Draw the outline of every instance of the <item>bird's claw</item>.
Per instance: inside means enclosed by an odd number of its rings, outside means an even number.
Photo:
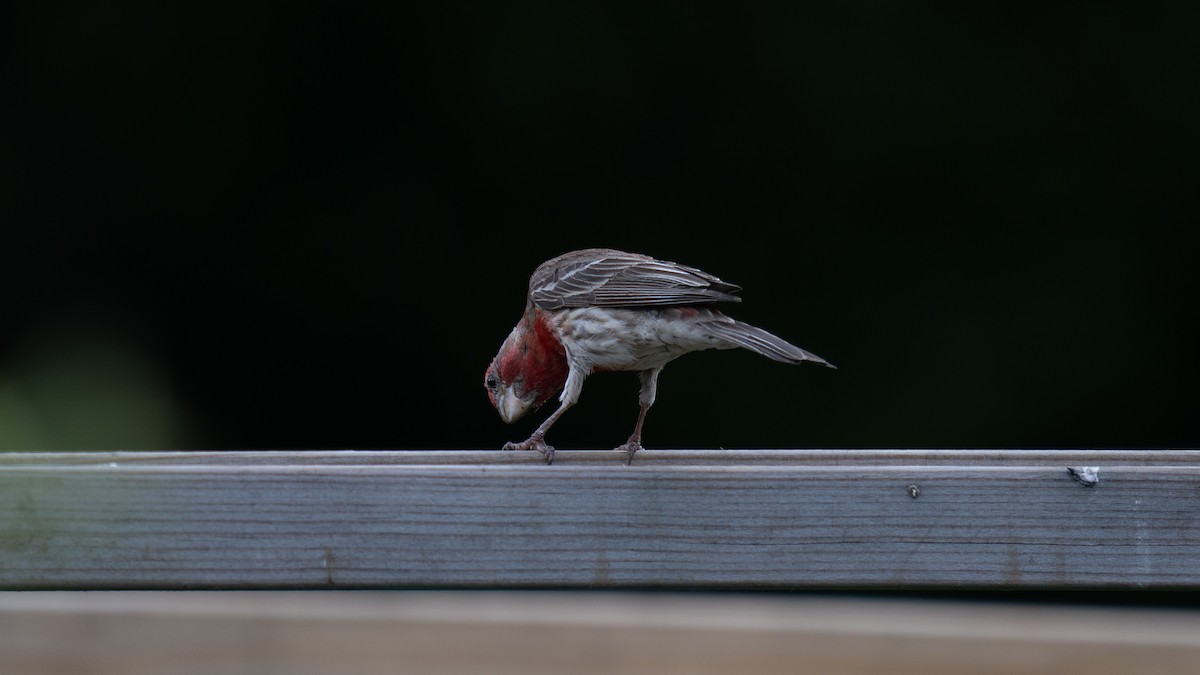
[[[517,450],[535,450],[542,455],[547,465],[552,464],[555,448],[547,444],[540,438],[534,436],[520,443],[514,442],[508,442],[501,449],[506,451]]]
[[[617,451],[626,453],[626,464],[630,466],[635,453],[643,448],[638,440],[630,439],[629,441],[614,449]]]

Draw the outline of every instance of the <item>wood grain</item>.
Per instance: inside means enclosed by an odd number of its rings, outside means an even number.
[[[1072,607],[1037,604],[820,597],[805,594],[408,591],[404,592],[38,593],[0,594],[0,659],[4,672],[28,675],[158,675],[162,673],[286,673],[290,675],[404,673],[798,673],[920,675],[1080,673],[1095,675],[1194,673],[1200,660],[1200,617],[1195,612],[1144,608]]]
[[[7,588],[395,588],[657,587],[684,588],[1194,588],[1200,585],[1200,454],[1195,451],[781,450],[773,451],[648,451],[628,467],[612,452],[563,452],[550,467],[526,453],[425,451],[233,452],[9,454],[0,458],[0,586]],[[1100,483],[1089,488],[1072,478],[1066,466],[1099,466]]]

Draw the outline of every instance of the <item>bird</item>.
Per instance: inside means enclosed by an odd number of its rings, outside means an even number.
[[[640,411],[632,435],[615,450],[625,453],[627,465],[642,447],[642,431],[648,409],[655,403],[658,377],[666,364],[687,353],[704,350],[743,348],[779,362],[792,364],[811,363],[834,368],[829,362],[762,329],[726,316],[709,305],[719,302],[740,302],[741,288],[694,267],[609,248],[588,248],[562,254],[539,265],[529,279],[525,311],[485,371],[484,383],[490,402],[504,422],[511,424],[559,394],[559,406],[525,441],[505,443],[503,450],[537,451],[548,465],[553,462],[555,449],[544,440],[551,426],[579,400],[585,378],[596,372],[633,371],[640,377]]]

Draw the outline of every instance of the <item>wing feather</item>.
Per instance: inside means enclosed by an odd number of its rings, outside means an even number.
[[[630,307],[659,307],[741,301],[734,295],[740,288],[696,268],[612,249],[584,249],[559,256],[539,266],[530,279],[529,298],[537,306],[543,309],[595,306]]]

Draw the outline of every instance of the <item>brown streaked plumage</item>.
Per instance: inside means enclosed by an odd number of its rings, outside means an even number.
[[[571,252],[542,263],[530,277],[525,313],[502,346],[484,376],[489,398],[507,423],[548,401],[561,388],[560,406],[525,442],[505,444],[504,449],[538,450],[551,463],[554,449],[543,441],[546,433],[556,420],[577,401],[585,378],[595,371],[622,370],[638,372],[642,382],[639,417],[631,438],[617,449],[626,452],[630,462],[641,445],[641,434],[646,412],[655,400],[657,377],[666,363],[688,352],[709,349],[744,348],[784,363],[812,362],[834,367],[823,359],[761,329],[726,316],[706,305],[716,302],[739,302],[739,287],[693,267],[611,249],[595,248]]]
[[[741,302],[734,294],[742,289],[695,268],[611,249],[593,248],[563,254],[540,265],[532,274],[529,285],[529,299],[542,310],[577,307],[642,307],[705,304],[718,301]]]

